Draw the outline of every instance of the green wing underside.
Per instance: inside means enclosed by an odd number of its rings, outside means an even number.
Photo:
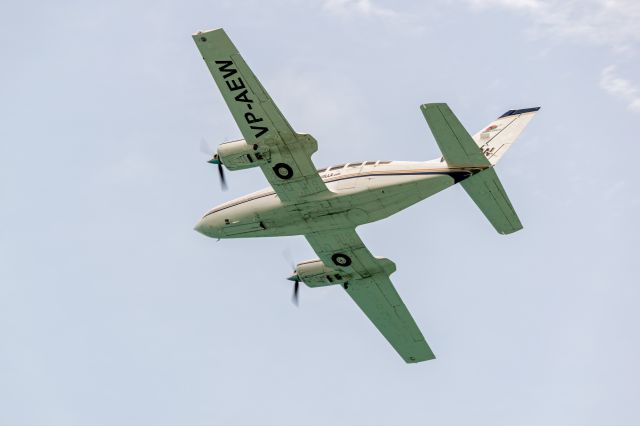
[[[523,227],[494,169],[490,168],[483,171],[461,182],[462,186],[498,232],[502,234],[510,234],[523,228]]]
[[[226,34],[222,28],[194,34],[193,38],[246,142],[251,145],[268,146],[271,158],[269,163],[260,166],[270,184],[283,201],[291,201],[328,190],[320,177],[311,159],[311,154],[317,150],[317,143],[311,135],[299,134],[294,131]],[[293,169],[293,178],[286,180],[279,178],[273,170],[273,165],[284,162]]]
[[[480,167],[485,168],[491,165],[475,142],[448,106],[447,104],[442,103],[422,104],[421,109],[425,118],[444,157],[450,167]]]
[[[333,230],[304,235],[314,250],[326,265],[334,265],[331,256],[338,252],[347,256],[353,261],[348,267],[340,267],[336,268],[352,276],[346,291],[349,295],[404,360],[408,363],[414,363],[436,358],[435,357],[407,308],[398,294],[389,278],[389,273],[384,266],[384,262],[371,254],[357,234],[354,229]]]

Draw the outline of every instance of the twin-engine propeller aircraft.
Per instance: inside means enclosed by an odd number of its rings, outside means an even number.
[[[245,139],[222,143],[209,162],[232,171],[260,166],[271,187],[225,203],[207,212],[194,228],[199,232],[214,239],[303,235],[320,258],[299,263],[289,280],[294,281],[294,298],[300,281],[311,287],[340,285],[408,364],[436,358],[388,277],[397,269],[392,260],[372,255],[355,231],[356,226],[386,218],[459,182],[497,231],[507,235],[523,228],[493,168],[540,108],[509,110],[472,137],[445,103],[422,104],[421,110],[443,155],[435,160],[423,162],[389,161],[358,161],[317,170],[310,157],[317,149],[317,141],[310,135],[295,132],[246,63],[223,29],[194,33],[193,38]]]

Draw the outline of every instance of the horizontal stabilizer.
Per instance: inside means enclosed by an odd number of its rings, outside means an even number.
[[[523,227],[494,169],[488,168],[461,182],[462,186],[494,227],[501,234],[509,234],[517,231],[523,228]]]
[[[446,103],[433,103],[421,105],[421,110],[449,167],[480,167],[482,168],[491,166],[489,162],[482,151],[448,106]]]

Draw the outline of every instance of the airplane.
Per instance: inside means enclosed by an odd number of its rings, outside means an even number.
[[[428,103],[419,107],[442,153],[442,157],[429,161],[359,161],[317,169],[310,158],[317,150],[317,142],[311,135],[295,132],[222,28],[193,34],[193,38],[244,139],[222,143],[209,161],[217,166],[224,184],[223,166],[230,171],[259,167],[265,175],[270,187],[222,204],[208,211],[195,226],[195,230],[209,237],[220,239],[303,235],[320,258],[298,263],[289,279],[294,282],[294,301],[301,282],[312,288],[335,285],[343,288],[407,364],[436,358],[423,335],[390,280],[390,276],[396,269],[395,263],[387,258],[373,256],[355,231],[357,226],[384,219],[459,182],[499,234],[512,234],[523,227],[493,167],[497,164],[540,107],[509,110],[474,135],[470,136],[446,103]]]

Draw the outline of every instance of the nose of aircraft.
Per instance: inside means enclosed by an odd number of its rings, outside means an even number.
[[[219,233],[217,229],[209,218],[205,217],[198,221],[194,227],[194,230],[206,236],[217,238]]]
[[[222,238],[224,233],[223,230],[226,219],[222,216],[216,212],[209,211],[194,226],[194,230],[206,236],[219,239]]]
[[[194,230],[202,234],[206,235],[205,231],[206,227],[204,219],[202,219],[198,221],[194,227]]]

